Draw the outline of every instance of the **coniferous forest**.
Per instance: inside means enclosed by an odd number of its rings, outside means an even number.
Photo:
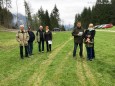
[[[93,23],[95,25],[105,24],[112,23],[114,26],[115,24],[115,0],[111,0],[111,3],[110,0],[97,0],[96,4],[91,8],[90,7],[88,8],[84,8],[84,9],[81,14],[76,14],[75,16],[75,20],[74,27],[77,21],[81,21],[83,25],[84,28],[87,28],[89,23]]]

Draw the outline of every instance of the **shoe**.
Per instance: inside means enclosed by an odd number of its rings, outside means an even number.
[[[79,55],[82,59],[83,56],[83,54],[82,56],[79,52]]]
[[[83,56],[82,59],[85,59]]]
[[[49,50],[46,51],[49,52]]]
[[[92,59],[88,60],[91,61],[92,61]]]
[[[87,56],[87,61],[91,61],[90,60]]]
[[[21,59],[24,59],[22,56]]]
[[[29,56],[24,56],[27,57],[29,58]]]
[[[95,59],[95,57],[92,57],[92,59]]]
[[[83,55],[80,55],[80,58],[83,58]]]
[[[76,56],[72,58],[75,60],[77,60]]]
[[[31,54],[28,55],[31,56]]]
[[[73,58],[76,58],[76,56],[73,56]]]

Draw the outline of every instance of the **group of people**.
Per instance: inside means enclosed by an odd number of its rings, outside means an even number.
[[[83,43],[85,43],[87,54],[87,60],[91,61],[95,58],[94,43],[94,39],[96,31],[95,32],[94,25],[91,23],[90,22],[88,29],[84,30],[81,25],[81,22],[78,21],[76,25],[76,26],[72,32],[72,36],[74,36],[74,45],[73,56],[75,59],[76,55],[76,51],[79,44],[79,46],[80,50],[79,55],[82,59],[83,55]]]
[[[20,56],[23,60],[24,57],[23,52],[23,48],[25,48],[25,57],[29,57],[29,56],[33,55],[33,42],[35,39],[35,37],[38,44],[38,51],[44,53],[44,43],[46,40],[46,44],[47,52],[51,52],[52,38],[52,32],[50,31],[48,26],[45,27],[45,31],[43,30],[43,26],[40,26],[36,33],[36,37],[34,34],[34,31],[33,33],[30,26],[26,32],[24,29],[24,25],[20,25],[20,31],[18,31],[18,33],[16,35],[16,39],[19,43],[20,47]],[[85,43],[87,54],[87,59],[91,61],[95,58],[94,43],[95,31],[94,27],[92,23],[90,24],[89,25],[88,29],[84,30],[81,25],[81,22],[77,22],[76,26],[72,32],[72,36],[74,36],[74,45],[73,56],[75,59],[76,55],[76,51],[79,44],[80,51],[79,54],[82,59],[83,55],[83,43]]]
[[[48,26],[45,27],[45,31],[43,30],[43,26],[40,26],[36,33],[36,37],[34,33],[34,31],[33,33],[31,28],[30,26],[26,32],[24,29],[24,25],[20,25],[20,31],[18,31],[18,33],[16,35],[16,39],[19,43],[20,49],[20,56],[23,60],[24,58],[23,50],[25,47],[25,57],[29,57],[29,56],[33,55],[33,43],[35,39],[35,37],[38,44],[38,50],[40,54],[40,52],[44,53],[44,43],[46,40],[46,44],[47,52],[51,52],[52,38],[52,32],[50,31]]]

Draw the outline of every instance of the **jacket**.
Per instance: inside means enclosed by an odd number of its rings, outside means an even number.
[[[36,38],[37,42],[41,42],[39,41],[44,40],[44,30],[40,31],[42,30],[38,30],[36,34]]]
[[[74,28],[74,30],[72,32],[72,36],[74,36],[74,42],[79,44],[82,43],[83,43],[84,30],[83,28],[79,28],[78,27]],[[81,33],[82,31],[82,35],[78,35],[80,31]]]
[[[16,40],[19,42],[20,46],[27,46],[28,44],[29,36],[28,32],[24,30],[25,31],[18,31],[18,33],[16,35]]]
[[[84,39],[85,46],[88,47],[93,47],[94,45],[94,38],[93,40],[90,36],[89,41],[91,42],[87,42],[88,37]]]
[[[45,41],[53,40],[52,39],[52,32],[50,31],[46,32],[45,31],[44,38],[45,36]]]
[[[33,32],[32,31],[28,31],[29,37],[28,43],[29,42],[33,42],[35,40],[35,36]]]
[[[94,45],[94,40],[95,34],[95,30],[91,30],[87,29],[84,34],[84,42],[86,45],[86,47],[93,47]],[[86,42],[86,41],[89,37],[89,41],[91,42]],[[87,36],[90,35],[90,37]]]
[[[87,34],[91,34],[91,38],[94,39],[96,32],[95,30],[91,30],[91,31],[87,29],[84,34],[84,38],[88,37],[87,36]]]

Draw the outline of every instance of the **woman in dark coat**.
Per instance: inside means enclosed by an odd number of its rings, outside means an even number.
[[[89,28],[85,31],[84,36],[85,40],[86,39],[88,34],[92,35],[91,36],[90,39],[92,39],[94,43],[94,39],[96,32],[92,23],[90,25],[89,23]],[[92,60],[93,58],[94,60],[95,56],[94,44],[93,42],[92,53]]]
[[[46,26],[46,30],[44,35],[46,43],[47,51],[47,52],[51,51],[52,39],[52,32],[50,31],[48,26]]]

